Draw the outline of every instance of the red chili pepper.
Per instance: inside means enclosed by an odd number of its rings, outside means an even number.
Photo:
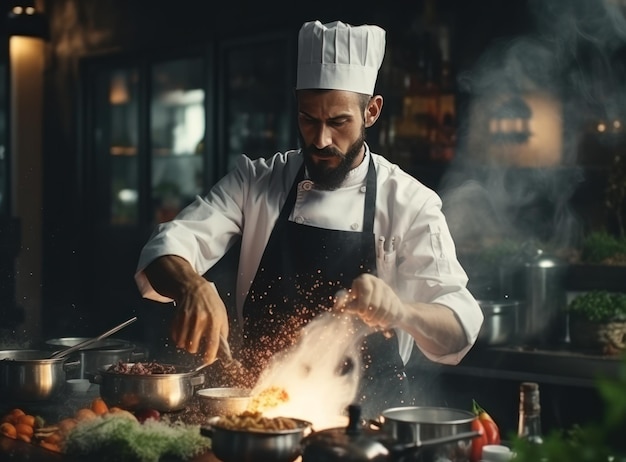
[[[499,428],[493,418],[473,399],[473,413],[476,415],[483,425],[487,439],[487,444],[500,444],[501,440]]]
[[[482,458],[482,450],[484,445],[488,444],[487,436],[485,430],[483,423],[477,416],[472,422],[471,427],[471,431],[476,431],[480,434],[473,438],[470,456],[470,462],[479,462]]]

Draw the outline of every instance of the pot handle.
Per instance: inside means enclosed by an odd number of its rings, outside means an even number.
[[[200,427],[200,433],[201,435],[206,437],[211,438],[213,437],[214,429],[210,424],[205,424]]]
[[[191,377],[190,382],[192,385],[193,386],[198,386],[204,384],[205,380],[205,378],[204,374],[200,374],[193,377]]]
[[[102,376],[103,375],[95,373],[97,374],[87,374],[89,379],[90,383],[100,385],[102,382]]]
[[[466,439],[474,439],[481,434],[477,431],[471,431],[469,432],[465,432],[434,438],[413,443],[393,445],[389,448],[391,451],[396,453],[418,449],[448,443],[454,442]]]
[[[66,372],[73,370],[79,367],[80,367],[81,362],[80,360],[77,360],[73,361],[66,361],[63,365],[63,370]]]
[[[382,429],[383,425],[383,423],[375,419],[369,419],[368,422],[369,425],[378,429]]]

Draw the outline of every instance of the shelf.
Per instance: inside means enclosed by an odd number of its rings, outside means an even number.
[[[440,365],[432,363],[427,366],[439,369],[444,373],[505,380],[524,381],[530,381],[575,387],[594,388],[600,377],[617,377],[620,365],[620,357],[592,355],[562,350],[534,350],[515,347],[483,347],[475,346],[457,366]]]

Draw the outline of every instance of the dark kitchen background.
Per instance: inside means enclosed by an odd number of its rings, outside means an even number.
[[[281,2],[230,1],[226,2],[111,0],[44,0],[30,4],[41,15],[28,22],[9,14],[24,1],[3,1],[0,66],[0,335],[5,345],[29,346],[48,338],[94,336],[135,315],[140,318],[123,335],[148,345],[164,342],[171,307],[142,300],[132,279],[139,251],[155,224],[171,217],[225,174],[241,152],[257,158],[297,146],[293,94],[297,31],[306,20],[375,23],[387,29],[387,51],[377,87],[386,99],[381,119],[367,134],[371,147],[441,194],[461,258],[485,242],[513,236],[574,249],[591,230],[621,233],[625,206],[607,200],[609,185],[626,183],[623,164],[614,164],[623,156],[626,41],[626,6],[624,0],[429,0],[374,2],[306,2],[286,6]],[[523,378],[541,382],[547,428],[597,416],[598,400],[590,379],[570,380],[570,370],[598,366],[593,360],[565,357],[568,367],[552,366],[553,356],[517,360],[542,365],[551,372],[526,372],[522,366],[508,364],[508,356],[495,355],[488,367],[442,370],[417,357],[411,365],[417,398],[466,408],[474,397],[513,431],[517,414],[517,386]],[[480,285],[482,274],[467,267],[475,292],[489,291]],[[221,266],[214,275],[225,288],[233,281]],[[570,293],[590,288],[569,286]]]

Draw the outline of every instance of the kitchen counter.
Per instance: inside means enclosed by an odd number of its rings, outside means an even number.
[[[53,424],[66,417],[72,416],[78,409],[89,406],[94,398],[99,396],[99,386],[93,383],[87,392],[67,392],[56,400],[39,403],[8,403],[4,402],[0,403],[0,412],[7,412],[11,409],[17,407],[28,413],[43,417],[47,424]],[[83,458],[77,458],[47,450],[36,445],[13,439],[0,435],[0,461],[9,461],[18,462],[25,461],[48,462],[81,462],[87,460]],[[188,462],[220,462],[209,450],[203,454],[188,460]],[[177,420],[185,411],[170,413],[172,420]],[[180,462],[176,459],[165,458],[161,462]],[[87,458],[91,461],[105,460],[105,458],[99,460],[97,456]],[[108,457],[107,461],[112,460]]]
[[[99,459],[97,455],[91,456],[87,459],[80,459],[46,450],[36,445],[27,443],[2,436],[0,436],[0,461],[8,461],[19,462],[23,461],[46,462],[80,462],[105,460]],[[221,462],[209,451],[186,461],[189,462]],[[166,458],[161,462],[178,462],[174,459]],[[105,458],[110,462],[110,457]]]

